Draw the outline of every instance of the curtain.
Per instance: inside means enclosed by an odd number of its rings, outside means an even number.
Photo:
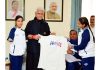
[[[71,29],[73,29],[78,30],[77,23],[78,18],[79,19],[80,16],[81,18],[81,12],[82,4],[82,0],[71,0]]]

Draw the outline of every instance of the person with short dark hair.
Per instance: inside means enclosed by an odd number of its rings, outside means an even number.
[[[70,62],[66,60],[66,70],[80,70],[81,66],[81,62],[79,61],[72,61]],[[78,45],[78,34],[76,30],[70,30],[69,37],[70,37],[69,41],[71,44]],[[67,51],[68,54],[73,56],[77,59],[81,60],[81,58],[78,53],[78,52],[73,51],[69,49]],[[67,54],[66,53],[66,55],[67,55]],[[71,58],[70,57],[70,59],[71,59]]]
[[[95,16],[93,14],[90,18],[90,26],[92,31],[95,37]]]

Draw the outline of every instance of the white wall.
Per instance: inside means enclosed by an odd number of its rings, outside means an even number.
[[[71,0],[64,0],[63,6],[64,4],[63,9],[63,22],[48,22],[49,26],[50,26],[51,32],[56,32],[57,36],[58,35],[68,36],[70,28],[71,13]],[[37,7],[41,7],[44,8],[44,0],[25,0],[25,20],[23,25],[23,29],[24,29],[28,21],[33,19],[35,14],[34,13],[37,8]],[[13,21],[6,21],[6,38],[7,40],[7,37],[11,28],[14,26],[15,22]],[[8,56],[9,52],[9,43],[6,41],[6,56]]]
[[[82,16],[84,16],[88,18],[88,20],[90,20],[90,16],[93,15],[95,15],[95,8],[94,4],[95,2],[94,1],[96,0],[82,0]]]

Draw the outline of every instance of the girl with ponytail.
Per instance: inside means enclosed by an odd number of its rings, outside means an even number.
[[[78,45],[76,46],[69,46],[69,49],[73,49],[77,51],[82,58],[82,70],[94,70],[95,58],[95,54],[94,56],[95,49],[94,45],[95,41],[95,38],[91,29],[89,25],[88,19],[85,17],[80,17],[78,20],[77,25],[80,29],[80,31],[78,35]]]

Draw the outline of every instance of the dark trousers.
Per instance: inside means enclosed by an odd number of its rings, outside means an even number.
[[[26,64],[26,70],[38,70],[37,66],[38,66],[39,59],[40,53],[40,46],[28,46],[27,49]]]
[[[81,66],[81,63],[79,62],[72,62],[70,63],[66,61],[66,70],[80,70]]]
[[[82,61],[82,69],[85,70],[94,70],[95,61],[95,57],[90,57],[86,58],[83,58]]]
[[[23,57],[24,56],[17,56],[9,55],[10,57],[10,66],[11,70],[22,70]]]

